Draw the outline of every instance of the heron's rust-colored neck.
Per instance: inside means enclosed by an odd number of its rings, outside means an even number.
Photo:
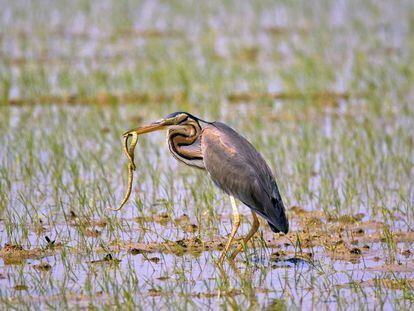
[[[168,131],[167,138],[167,142],[170,150],[174,157],[178,160],[188,165],[199,168],[204,169],[203,159],[200,142],[200,137],[202,132],[202,128],[196,120],[189,119],[185,124],[172,128]]]

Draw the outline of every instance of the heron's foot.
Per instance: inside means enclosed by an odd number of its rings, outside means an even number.
[[[232,230],[225,247],[223,252],[219,260],[219,264],[222,265],[223,262],[225,257],[226,257],[230,247],[234,239],[241,222],[241,216],[239,212],[238,211],[236,203],[233,196],[230,196],[232,206],[233,210],[233,225]]]
[[[234,261],[237,255],[241,253],[241,252],[246,250],[247,246],[247,243],[250,239],[247,242],[245,237],[238,245],[235,250],[234,250],[229,258]]]
[[[219,260],[219,264],[222,265],[224,261],[224,259],[228,258],[227,256],[227,252],[223,251],[223,252],[220,257]]]
[[[247,244],[255,234],[257,231],[260,225],[260,223],[255,212],[252,211],[253,221],[252,227],[251,228],[248,233],[245,237],[241,239],[241,241],[234,251],[230,257],[233,261],[239,253],[247,247]]]
[[[220,257],[219,260],[219,264],[222,265],[225,259],[226,259],[232,262],[234,259],[232,255],[230,256],[228,256],[229,251],[228,253],[228,251],[223,251],[223,252]]]
[[[223,252],[219,259],[219,262],[218,262],[220,266],[223,265],[224,259],[225,259],[225,255]]]
[[[237,247],[233,252],[230,257],[230,259],[234,261],[234,260],[239,253],[245,248],[245,242],[243,241],[241,241],[239,245]]]

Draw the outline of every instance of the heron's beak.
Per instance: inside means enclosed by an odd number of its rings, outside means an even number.
[[[123,134],[124,137],[131,135],[133,133],[135,133],[139,135],[156,131],[162,130],[168,127],[169,126],[174,124],[173,119],[162,119],[158,121],[156,121],[148,125],[141,126],[137,128],[128,131]]]

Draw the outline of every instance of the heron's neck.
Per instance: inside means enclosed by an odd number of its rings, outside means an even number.
[[[172,129],[168,131],[167,140],[170,150],[174,157],[180,161],[188,165],[204,169],[204,165],[200,141],[200,137],[202,130],[200,126],[197,122],[193,121],[182,126]]]

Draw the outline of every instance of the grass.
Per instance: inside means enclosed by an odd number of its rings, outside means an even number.
[[[193,3],[111,2],[93,5],[83,0],[69,5],[46,1],[6,3],[0,15],[0,213],[0,304],[5,308],[157,308],[162,305],[174,309],[204,308],[285,310],[307,308],[370,309],[375,304],[378,308],[411,309],[413,305],[413,156],[414,152],[413,65],[413,5],[408,1],[392,2],[321,2]],[[220,248],[184,250],[177,241],[197,238],[204,243],[224,240],[231,227],[229,198],[212,185],[206,174],[178,164],[169,154],[163,133],[140,137],[136,151],[137,170],[130,202],[119,214],[105,208],[117,206],[126,186],[126,161],[122,149],[121,134],[126,130],[178,110],[187,111],[208,120],[221,120],[238,130],[258,148],[274,170],[291,221],[292,235],[275,237],[266,226],[236,262],[237,271],[226,265],[224,274],[216,265]],[[143,251],[135,247],[169,242],[171,250]],[[239,206],[245,215],[240,234],[248,231],[250,222],[248,208]],[[292,263],[286,259],[299,257],[311,252],[311,262]],[[189,216],[182,226],[175,221],[184,214]],[[38,269],[40,263],[50,263],[51,269]],[[198,227],[193,233],[183,229],[194,224]],[[23,248],[7,250],[6,242]],[[145,221],[139,221],[137,217],[158,216]]]

